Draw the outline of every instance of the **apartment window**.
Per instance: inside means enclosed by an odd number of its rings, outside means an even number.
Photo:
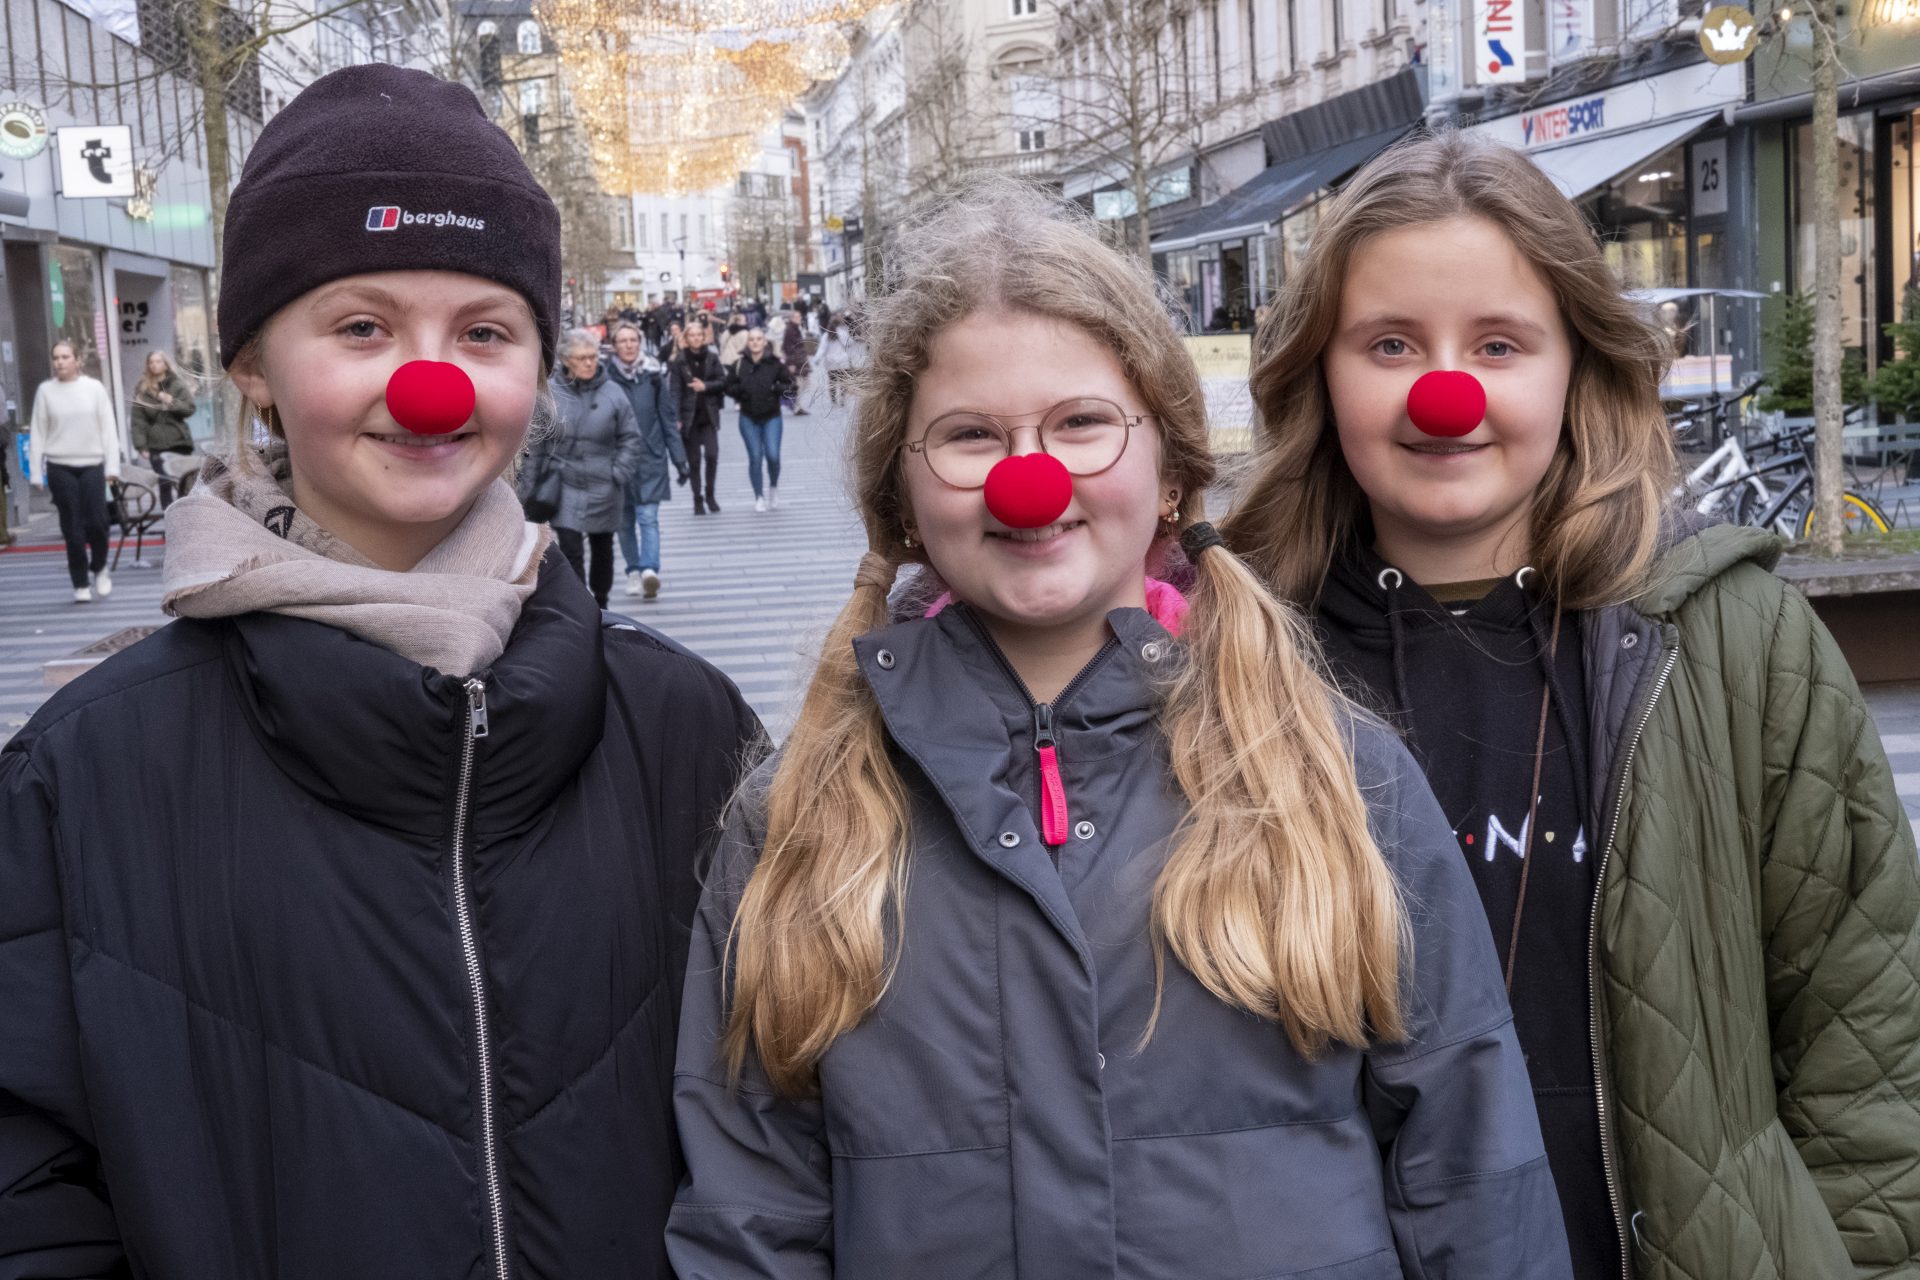
[[[648,238],[648,221],[643,214],[635,217],[637,248],[644,250],[649,249]]]
[[[708,216],[704,214],[698,216],[698,235],[696,244],[704,249],[708,241]]]
[[[518,53],[536,55],[542,52],[542,43],[538,23],[528,18],[519,24],[516,35]]]
[[[1285,0],[1285,9],[1287,33],[1287,65],[1289,74],[1297,73],[1299,66],[1297,53],[1298,43],[1298,27],[1297,0]]]
[[[1258,66],[1256,12],[1253,0],[1242,0],[1243,20],[1244,58],[1246,70],[1246,81],[1249,91],[1258,87]]]
[[[1192,67],[1188,17],[1183,13],[1175,18],[1175,39],[1180,69],[1182,98],[1183,104],[1190,104],[1192,100]]]
[[[1220,22],[1220,8],[1218,0],[1211,0],[1206,9],[1211,56],[1213,99],[1217,104],[1224,99],[1222,45]]]
[[[543,79],[530,79],[520,83],[519,88],[521,109],[524,116],[539,116],[545,112],[547,103],[547,85]]]
[[[669,213],[661,212],[659,216],[659,242],[662,249],[670,247]]]
[[[1011,6],[1012,16],[1016,18],[1037,15],[1037,0],[1011,0]]]
[[[686,213],[679,214],[679,237],[682,242],[685,242],[688,236],[689,222],[689,217]]]
[[[1346,45],[1344,14],[1344,0],[1332,0],[1331,7],[1330,29],[1332,34],[1332,47],[1330,52],[1337,56],[1345,51]]]
[[[625,206],[615,206],[609,210],[610,227],[617,245],[623,249],[630,250],[634,247],[630,215],[630,211]]]
[[[1020,152],[1036,152],[1044,150],[1046,145],[1044,129],[1021,129],[1016,132],[1016,149]]]

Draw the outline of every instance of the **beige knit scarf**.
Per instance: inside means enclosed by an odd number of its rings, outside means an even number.
[[[466,675],[487,667],[503,652],[524,602],[534,589],[550,530],[525,522],[519,503],[504,480],[488,485],[460,525],[408,573],[383,570],[301,512],[288,496],[290,467],[283,443],[245,457],[210,459],[194,491],[167,509],[163,608],[172,616],[212,619],[265,610],[335,626],[449,675]]]

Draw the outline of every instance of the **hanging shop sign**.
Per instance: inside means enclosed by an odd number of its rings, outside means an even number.
[[[130,126],[113,125],[64,126],[56,131],[60,161],[61,195],[68,198],[134,197],[135,189],[132,131]]]
[[[49,132],[44,111],[36,104],[23,100],[0,101],[0,156],[18,160],[32,159],[46,149],[49,139]]]
[[[1713,7],[1703,16],[1699,37],[1702,49],[1709,61],[1722,65],[1738,63],[1751,56],[1757,47],[1759,26],[1753,14],[1743,6],[1730,4]]]
[[[1471,60],[1479,84],[1517,84],[1526,81],[1526,6],[1522,0],[1474,0],[1472,26],[1474,37]]]

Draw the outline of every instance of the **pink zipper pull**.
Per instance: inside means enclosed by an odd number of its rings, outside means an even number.
[[[1049,704],[1041,703],[1035,706],[1036,747],[1040,773],[1041,824],[1044,843],[1050,847],[1062,846],[1068,839],[1069,812],[1053,738],[1051,708]]]

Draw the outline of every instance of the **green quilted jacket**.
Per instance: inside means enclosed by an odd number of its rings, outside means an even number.
[[[1646,1280],[1787,1280],[1920,1275],[1920,867],[1880,741],[1842,655],[1801,594],[1772,575],[1779,544],[1761,531],[1720,525],[1689,535],[1664,554],[1652,589],[1633,604],[1587,614],[1588,677],[1603,823],[1600,907],[1594,922],[1595,1027],[1608,1069],[1602,1087],[1611,1174],[1633,1274]]]

